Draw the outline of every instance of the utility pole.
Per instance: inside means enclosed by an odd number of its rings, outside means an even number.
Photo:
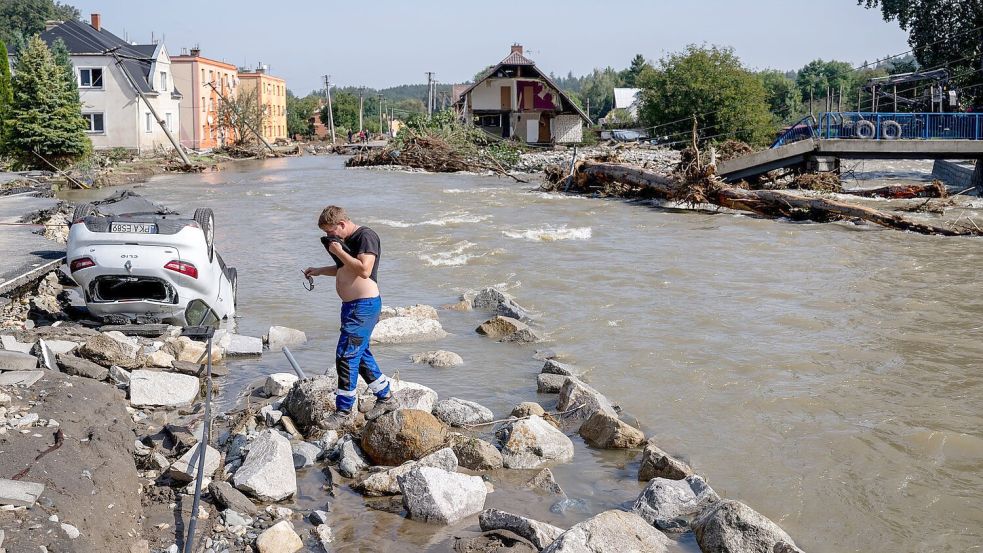
[[[383,96],[382,92],[377,94],[379,103],[378,102],[379,118],[379,132],[384,134],[383,125]]]
[[[394,108],[390,107],[389,130],[389,134],[391,138],[394,137],[394,128],[393,124],[394,120]]]
[[[330,75],[324,75],[323,78],[324,78],[325,88],[327,98],[330,128],[330,132],[332,141],[332,145],[334,145],[336,139],[335,134],[335,130],[333,118],[333,114],[332,101],[330,91]]]
[[[428,118],[432,115],[433,97],[432,93],[433,91],[432,86],[432,82],[433,72],[426,72],[427,77],[428,81],[427,85],[428,91],[427,110]]]
[[[364,87],[360,87],[359,90],[359,129],[360,133],[364,128],[363,121],[363,103]]]
[[[589,119],[591,118],[590,113],[590,100],[589,95],[586,99],[586,110],[588,118]]]

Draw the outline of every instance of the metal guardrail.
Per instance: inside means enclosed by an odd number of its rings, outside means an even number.
[[[776,139],[770,148],[775,148],[810,138],[829,139],[900,140],[983,140],[983,113],[884,113],[862,112],[825,112],[819,114],[818,119],[809,116],[789,127]]]

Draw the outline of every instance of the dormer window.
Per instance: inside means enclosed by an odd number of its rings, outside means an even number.
[[[161,91],[167,91],[168,89],[168,74],[164,71],[160,72],[160,81]]]
[[[103,88],[103,70],[100,68],[79,68],[79,88]]]

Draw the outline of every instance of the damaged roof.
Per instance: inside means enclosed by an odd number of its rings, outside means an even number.
[[[76,20],[67,20],[41,33],[40,38],[50,46],[59,38],[64,42],[70,54],[79,55],[110,56],[110,50],[119,54],[121,67],[125,70],[142,93],[150,95],[159,94],[149,84],[151,70],[159,45],[155,44],[132,45],[104,28],[97,30],[90,25]],[[172,96],[180,98],[180,94],[175,87],[172,91]]]

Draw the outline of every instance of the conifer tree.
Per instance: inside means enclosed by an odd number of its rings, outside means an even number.
[[[0,40],[0,155],[3,155],[4,144],[2,131],[3,127],[3,122],[12,102],[11,76],[9,64],[8,52],[6,46],[2,40]]]
[[[22,167],[46,168],[45,164],[36,156],[35,152],[56,165],[64,166],[88,154],[91,150],[91,143],[85,133],[88,126],[81,114],[81,104],[68,57],[64,55],[63,66],[57,63],[53,54],[39,37],[34,36],[20,53],[12,80],[13,100],[9,114],[3,121],[3,132],[7,153]]]

